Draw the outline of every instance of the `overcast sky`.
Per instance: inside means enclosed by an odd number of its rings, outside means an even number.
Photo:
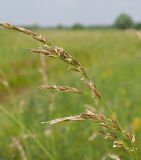
[[[134,19],[136,21],[141,21],[141,0],[0,0],[0,21],[3,22],[10,22],[16,24],[30,24],[49,25],[47,26],[55,25],[59,24],[70,25],[77,22],[82,23],[87,25],[92,24],[110,24],[114,22],[115,17],[119,14],[123,12],[130,14]]]

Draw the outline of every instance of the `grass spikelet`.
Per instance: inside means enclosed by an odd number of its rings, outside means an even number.
[[[80,94],[84,94],[85,93],[81,90],[77,88],[67,86],[63,86],[51,85],[43,85],[39,87],[42,89],[47,89],[48,90],[49,89],[63,92],[72,92]]]

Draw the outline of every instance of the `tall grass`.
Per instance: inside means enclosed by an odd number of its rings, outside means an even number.
[[[63,118],[56,119],[48,122],[42,122],[43,124],[46,123],[53,124],[60,123],[66,121],[74,121],[91,120],[94,122],[98,123],[100,127],[100,129],[98,133],[103,136],[105,140],[111,141],[113,144],[113,149],[118,148],[122,149],[127,152],[135,159],[137,159],[137,157],[136,153],[137,149],[135,143],[135,134],[131,131],[124,129],[121,126],[118,120],[114,117],[113,116],[113,112],[109,106],[108,106],[99,90],[97,89],[96,85],[91,79],[83,66],[78,60],[74,58],[67,52],[62,48],[52,44],[52,43],[48,41],[48,39],[29,30],[9,24],[5,24],[1,23],[0,25],[4,27],[5,28],[16,30],[24,33],[31,36],[36,40],[44,44],[40,48],[34,49],[27,49],[30,51],[34,53],[42,54],[48,56],[48,57],[57,58],[63,61],[68,66],[68,70],[71,70],[80,74],[81,78],[80,82],[78,83],[83,83],[85,88],[81,89],[74,87],[70,86],[58,85],[60,86],[55,85],[43,84],[40,88],[47,89],[52,89],[57,91],[68,92],[72,92],[80,94],[84,94],[84,95],[89,97],[91,96],[94,100],[95,101],[99,101],[99,103],[103,106],[106,111],[108,111],[108,115],[106,115],[102,113],[97,113],[92,110],[94,109],[88,109],[82,113],[76,115]]]

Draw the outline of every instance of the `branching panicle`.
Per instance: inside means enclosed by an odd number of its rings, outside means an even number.
[[[96,122],[94,123],[98,123],[101,128],[102,129],[98,132],[104,137],[105,140],[109,140],[113,142],[113,148],[121,148],[125,150],[130,153],[135,153],[137,148],[135,146],[135,135],[128,132],[123,129],[122,128],[119,123],[118,120],[111,118],[111,114],[112,112],[111,110],[105,102],[104,99],[101,94],[98,90],[96,86],[90,79],[84,68],[78,60],[74,58],[67,52],[62,48],[51,44],[48,40],[48,39],[31,31],[24,28],[15,26],[7,23],[0,23],[0,26],[4,27],[4,28],[16,30],[28,35],[32,37],[36,40],[43,43],[42,47],[37,49],[29,49],[30,52],[38,53],[39,54],[43,54],[49,57],[58,58],[62,60],[64,62],[69,65],[69,70],[80,73],[82,77],[82,82],[88,87],[94,97],[95,96],[106,108],[110,112],[110,116],[105,116],[104,114],[100,114],[87,110],[84,112],[78,115],[61,118],[46,122],[42,122],[44,125],[44,123],[55,124],[68,121],[79,121],[90,120]],[[41,88],[44,89],[50,89],[65,92],[74,92],[79,94],[83,94],[85,93],[81,90],[73,87],[66,86],[46,85],[42,85]],[[140,38],[140,33],[138,35]]]

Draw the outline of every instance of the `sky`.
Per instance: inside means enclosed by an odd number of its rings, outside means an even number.
[[[27,25],[36,24],[44,26],[52,26],[60,24],[67,25],[71,25],[75,23],[81,23],[85,25],[89,25],[112,24],[117,16],[121,13],[126,13],[130,15],[136,22],[141,22],[141,0],[0,0],[0,22],[6,22],[13,23],[19,25]]]

